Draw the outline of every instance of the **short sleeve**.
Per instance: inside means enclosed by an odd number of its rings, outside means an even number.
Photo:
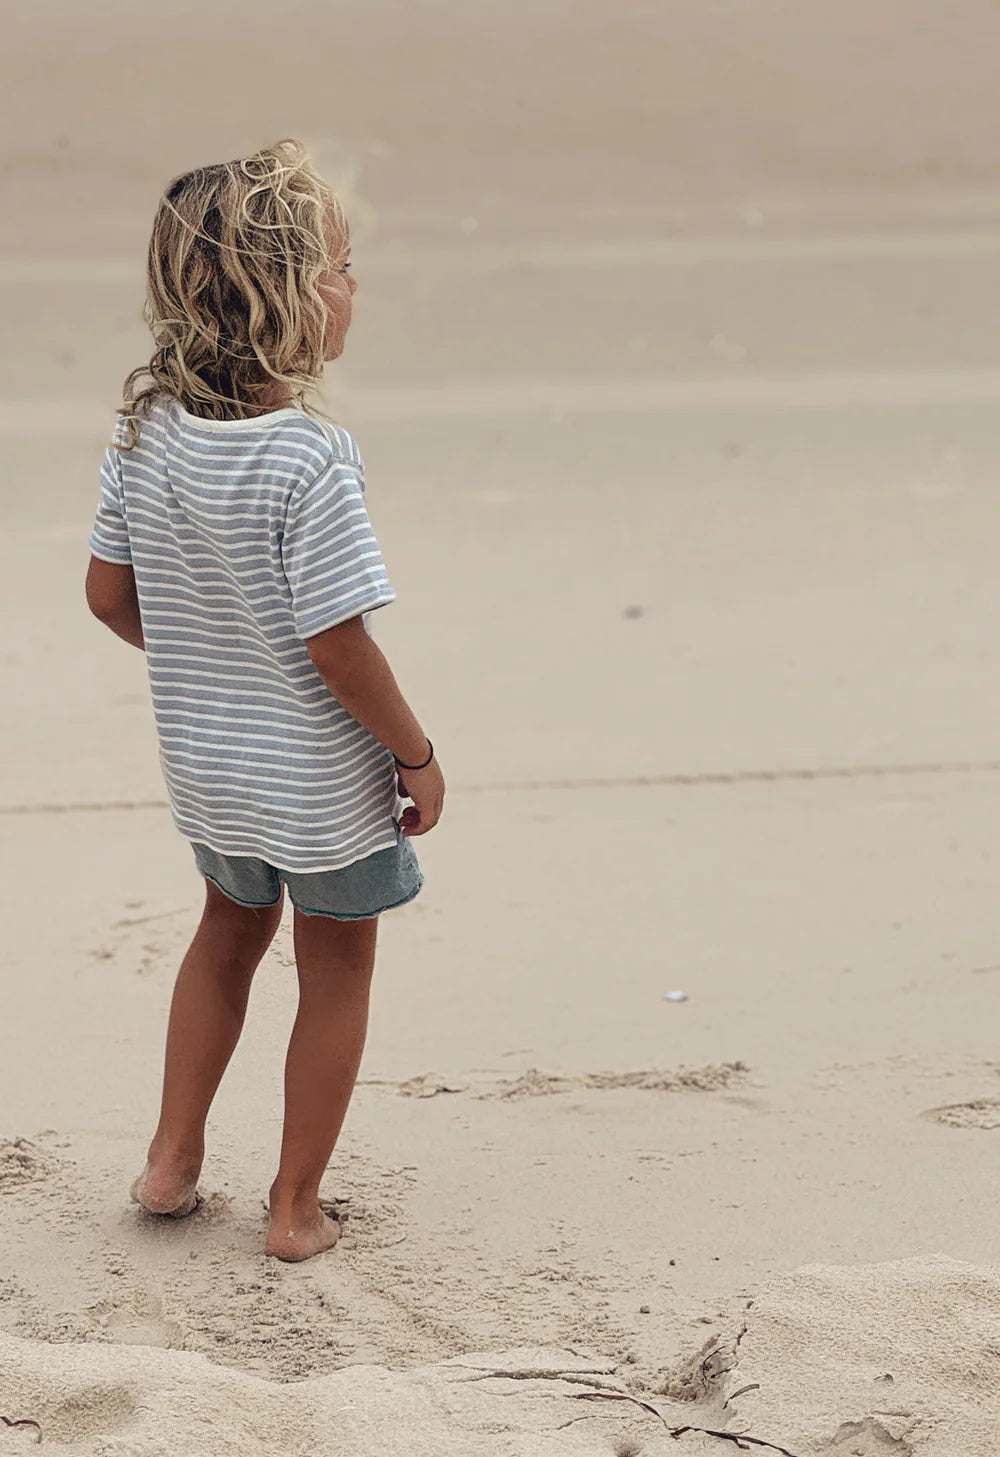
[[[309,638],[350,618],[396,600],[367,512],[360,464],[334,460],[314,479],[294,489],[288,505],[281,544],[282,564],[291,593],[296,630],[302,639]]]
[[[96,517],[89,541],[91,553],[103,561],[127,566],[132,560],[122,492],[120,453],[113,447],[108,447],[100,473],[101,495]]]

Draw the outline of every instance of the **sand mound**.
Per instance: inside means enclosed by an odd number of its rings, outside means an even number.
[[[732,1430],[749,1432],[785,1447],[799,1457],[830,1453],[840,1457],[995,1457],[1000,1447],[1000,1269],[982,1269],[937,1256],[886,1264],[855,1267],[810,1266],[768,1282],[745,1314],[746,1330],[736,1349],[737,1364],[726,1378],[730,1392],[756,1382],[760,1387],[730,1402]]]
[[[0,1412],[11,1419],[36,1421],[47,1444],[72,1457],[171,1457],[196,1451],[219,1457],[309,1457],[336,1449],[339,1457],[605,1457],[620,1451],[658,1457],[681,1450],[698,1454],[735,1450],[734,1436],[755,1439],[746,1450],[813,1457],[994,1457],[1000,1443],[1000,1269],[983,1270],[938,1256],[890,1264],[844,1268],[813,1266],[770,1280],[753,1301],[742,1301],[727,1339],[714,1338],[662,1384],[661,1395],[637,1393],[616,1374],[614,1362],[584,1353],[544,1347],[471,1355],[397,1372],[359,1364],[308,1380],[281,1384],[213,1364],[197,1353],[102,1343],[53,1345],[0,1333]],[[0,1429],[0,1454],[35,1450],[35,1429]]]
[[[608,1401],[609,1411],[586,1411],[573,1393],[603,1387],[624,1392],[607,1361],[556,1349],[533,1348],[492,1355],[467,1355],[398,1373],[362,1364],[301,1382],[279,1384],[215,1365],[199,1354],[103,1343],[54,1345],[22,1340],[0,1332],[0,1409],[8,1418],[37,1421],[43,1435],[42,1450],[54,1445],[64,1457],[171,1457],[198,1453],[210,1457],[322,1457],[335,1450],[339,1457],[550,1457],[608,1457],[617,1438],[636,1428],[635,1405]],[[0,1454],[38,1451],[35,1429],[0,1429]]]

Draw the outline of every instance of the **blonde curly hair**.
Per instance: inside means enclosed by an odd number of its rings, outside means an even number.
[[[283,394],[314,414],[305,398],[317,386],[323,367],[327,307],[317,285],[324,271],[344,266],[349,253],[349,233],[341,204],[313,167],[303,143],[287,138],[244,159],[194,169],[175,178],[165,190],[156,213],[148,253],[147,292],[144,314],[156,347],[149,363],[131,371],[124,384],[115,444],[123,451],[137,444],[143,415],[154,398],[169,395],[194,415],[219,420],[243,419],[262,412],[279,385]]]

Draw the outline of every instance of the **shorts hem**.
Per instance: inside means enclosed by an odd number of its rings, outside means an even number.
[[[279,864],[266,847],[260,845],[248,848],[244,846],[237,850],[223,848],[203,832],[184,828],[175,818],[175,825],[181,835],[194,847],[201,845],[222,857],[239,859],[250,858],[262,860],[281,874],[296,875],[313,875],[335,873],[355,865],[373,854],[396,847],[403,836],[396,818],[391,821],[393,838],[354,854],[351,860],[337,865],[330,865],[326,860],[323,864],[295,867]]]
[[[308,916],[324,917],[344,921],[355,921],[373,919],[380,915],[393,909],[399,908],[411,902],[420,892],[424,884],[424,878],[422,874],[419,882],[406,896],[372,911],[361,913],[340,913],[327,910],[308,909],[296,902],[289,887],[289,897],[295,909]]]
[[[233,902],[245,908],[261,909],[270,908],[278,904],[282,898],[281,894],[274,900],[270,902],[251,902],[241,899],[230,892],[214,877],[202,871],[203,878],[209,881]]]

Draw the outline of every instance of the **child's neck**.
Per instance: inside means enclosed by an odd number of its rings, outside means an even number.
[[[253,407],[247,406],[248,413],[253,415],[272,412],[293,406],[295,401],[285,386],[275,382],[273,386],[259,397],[259,404]]]

